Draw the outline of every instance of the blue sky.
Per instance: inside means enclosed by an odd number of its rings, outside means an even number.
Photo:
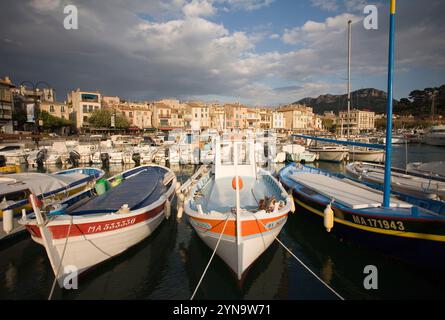
[[[99,90],[107,95],[116,95],[133,100],[150,100],[170,97],[186,100],[190,99],[215,100],[222,102],[237,101],[252,105],[274,106],[291,102],[310,96],[315,97],[325,93],[340,94],[346,92],[346,27],[348,18],[353,20],[352,89],[371,87],[386,90],[388,34],[388,1],[342,0],[130,0],[71,0],[79,9],[79,30],[64,30],[63,25],[65,0],[5,0],[0,2],[0,21],[10,21],[0,30],[1,76],[8,75],[17,83],[26,80],[36,81],[43,80],[54,86],[61,100],[65,99],[66,93],[79,87],[85,90]],[[445,1],[430,0],[427,7],[419,0],[398,1],[397,22],[395,96],[399,98],[407,96],[411,90],[445,84],[445,26],[442,15],[445,10]],[[364,6],[370,4],[378,6],[379,29],[370,31],[363,28]]]

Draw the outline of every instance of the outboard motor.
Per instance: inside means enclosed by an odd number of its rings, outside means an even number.
[[[42,167],[45,161],[47,153],[47,151],[46,149],[42,149],[37,153],[35,162],[37,166],[38,167]]]
[[[105,152],[100,154],[100,159],[102,163],[103,168],[104,167],[108,167],[109,166],[110,158],[110,154]]]
[[[80,154],[76,151],[74,150],[69,153],[69,157],[70,163],[74,166],[78,166],[80,158]]]
[[[6,157],[4,155],[0,155],[0,167],[4,167],[6,164]]]
[[[135,162],[136,166],[139,166],[141,161],[141,156],[139,152],[134,152],[132,155],[132,160]]]

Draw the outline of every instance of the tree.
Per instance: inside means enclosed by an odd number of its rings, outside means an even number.
[[[97,110],[92,113],[92,114],[88,119],[89,124],[94,127],[97,128],[107,128],[111,127],[111,114],[112,113],[107,110]]]
[[[60,118],[53,116],[46,111],[40,111],[39,118],[39,119],[43,121],[43,127],[48,129],[52,129],[59,128],[66,126],[72,126],[73,122],[69,120]]]
[[[113,113],[108,110],[102,109],[104,110],[98,110],[94,111],[92,115],[89,117],[88,121],[90,125],[96,128],[111,128],[111,120],[112,114]],[[121,129],[127,129],[130,125],[129,121],[123,116],[119,114],[116,114],[115,124],[116,128]]]

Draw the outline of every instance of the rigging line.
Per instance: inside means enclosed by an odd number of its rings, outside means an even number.
[[[275,240],[299,262],[304,268],[308,271],[318,280],[325,286],[341,300],[346,300],[339,294],[330,286],[324,281],[315,273],[303,262],[288,248],[278,239],[278,234],[275,238]],[[267,229],[261,221],[257,219],[258,221],[259,222]]]
[[[230,214],[228,214],[222,231],[221,232],[220,236],[213,252],[205,269],[204,270],[202,275],[190,299],[191,300],[193,300],[197,291],[200,286],[209,267],[213,259],[221,240],[223,235],[228,221],[230,217]]]
[[[51,300],[55,287],[57,280],[59,276],[62,263],[66,250],[70,233],[71,232],[71,228],[73,224],[73,216],[71,216],[70,223],[66,237],[66,238],[62,254],[54,281],[53,282],[52,287],[50,293],[48,297],[48,300]]]

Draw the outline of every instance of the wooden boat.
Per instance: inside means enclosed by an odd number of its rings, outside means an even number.
[[[27,210],[31,209],[28,199],[29,194],[34,194],[47,203],[58,201],[71,195],[78,193],[94,183],[95,180],[100,178],[104,175],[104,171],[94,168],[78,168],[61,171],[53,174],[48,174],[33,172],[0,175],[0,217],[3,227],[0,231],[0,240],[24,230],[18,223],[18,221],[23,209]]]
[[[108,179],[106,183],[97,183],[95,187],[73,196],[49,208],[41,209],[35,195],[30,196],[33,205],[34,213],[21,219],[20,223],[25,226],[30,233],[33,240],[44,246],[56,277],[61,284],[64,277],[63,271],[66,266],[74,266],[79,274],[96,265],[121,253],[149,236],[170,213],[170,204],[173,198],[176,187],[176,178],[173,172],[167,168],[153,165],[134,168]],[[108,191],[103,190],[105,185],[112,186]]]
[[[445,200],[445,181],[440,181],[429,175],[415,174],[410,173],[405,170],[396,168],[392,168],[391,188],[397,192],[409,194],[421,198],[441,200]],[[346,171],[349,176],[367,182],[383,185],[384,179],[384,166],[376,164],[358,162],[354,162],[346,165]]]
[[[349,150],[349,160],[353,161],[368,162],[383,163],[384,161],[384,151],[382,150],[378,150],[360,147],[350,147]]]
[[[213,170],[206,172],[191,189],[185,201],[184,208],[190,222],[200,238],[224,261],[237,276],[238,280],[242,280],[244,274],[249,267],[270,245],[278,235],[287,219],[287,215],[291,207],[291,200],[279,182],[268,172],[256,166],[254,140],[244,140],[234,137],[234,140],[222,141],[217,137]]]
[[[359,182],[344,178],[340,178],[322,170],[301,165],[291,164],[281,170],[279,176],[281,183],[292,192],[298,214],[303,214],[323,222],[328,231],[332,230],[337,236],[364,246],[369,247],[428,268],[443,268],[445,264],[445,216],[407,202],[394,197],[390,198],[390,205],[387,209],[381,205],[383,196],[382,192],[371,188]]]
[[[347,160],[348,154],[348,150],[346,147],[342,146],[335,146],[324,145],[326,146],[322,146],[312,147],[308,148],[308,151],[317,154],[317,160],[323,161],[336,162],[342,162],[346,160]]]

